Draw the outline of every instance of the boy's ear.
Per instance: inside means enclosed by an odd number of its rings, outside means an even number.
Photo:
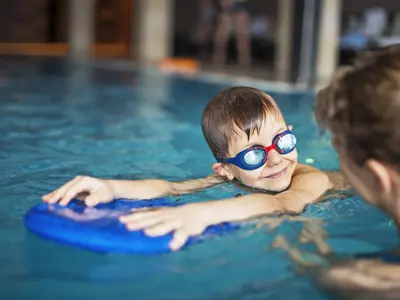
[[[293,126],[292,125],[288,125],[288,128],[291,132],[293,130]]]
[[[212,166],[213,171],[217,174],[228,179],[229,180],[233,180],[234,176],[233,175],[230,171],[229,169],[225,164],[221,163],[214,163]]]

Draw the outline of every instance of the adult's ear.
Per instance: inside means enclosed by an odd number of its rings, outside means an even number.
[[[378,184],[379,192],[384,195],[390,195],[392,191],[392,183],[391,172],[388,166],[375,159],[367,159],[366,163],[365,161],[365,166],[370,173],[375,177],[376,181]]]

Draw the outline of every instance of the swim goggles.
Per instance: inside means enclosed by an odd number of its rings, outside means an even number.
[[[269,146],[255,145],[244,150],[238,153],[235,157],[231,158],[217,158],[217,161],[223,163],[227,163],[235,165],[240,168],[246,170],[254,170],[259,168],[264,165],[267,161],[268,152],[273,149],[277,151],[279,154],[284,155],[289,153],[294,150],[297,142],[295,135],[289,130],[287,130],[279,134],[274,137],[271,145]]]

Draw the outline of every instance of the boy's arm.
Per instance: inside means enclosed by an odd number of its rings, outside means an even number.
[[[274,196],[261,193],[252,194],[240,197],[219,201],[213,201],[212,204],[216,206],[221,206],[221,210],[211,206],[213,212],[218,212],[218,216],[215,216],[217,220],[215,223],[227,221],[236,221],[243,220],[261,215],[270,214],[297,214],[303,212],[307,205],[320,201],[322,195],[333,186],[327,175],[315,168],[307,165],[298,165],[293,175],[292,182],[288,190]]]
[[[224,201],[213,202],[214,205],[220,205],[225,207],[220,210],[221,214],[217,217],[219,222],[229,221],[242,220],[261,215],[270,214],[297,214],[303,212],[307,205],[327,200],[324,196],[328,190],[343,191],[351,191],[352,187],[344,176],[340,171],[321,171],[311,166],[307,165],[299,164],[293,174],[292,183],[288,190],[273,196],[267,194],[259,193],[252,194],[236,198],[228,199]]]
[[[85,176],[78,176],[57,189],[43,196],[43,201],[50,203],[54,203],[58,202],[61,205],[67,205],[73,198],[77,198],[83,200],[87,206],[93,206],[99,203],[106,203],[118,198],[123,198],[140,200],[172,195],[179,195],[193,192],[208,188],[216,185],[225,182],[225,178],[214,174],[205,178],[195,179],[179,182],[171,182],[164,180],[155,179],[145,180],[107,180]]]
[[[108,180],[114,192],[114,198],[147,199],[155,198],[165,196],[182,195],[202,190],[222,183],[226,182],[225,178],[215,174],[213,174],[204,178],[194,179],[176,182],[158,179],[138,180]]]
[[[190,236],[200,234],[210,225],[233,221],[242,221],[254,217],[267,214],[298,213],[302,212],[308,204],[316,202],[332,185],[327,175],[320,171],[312,167],[304,165],[299,165],[295,170],[290,188],[286,191],[274,196],[261,193],[252,194],[235,198],[213,201],[193,203],[177,207],[166,207],[158,208],[156,213],[153,211],[137,211],[132,214],[123,216],[119,219],[127,226],[128,230],[135,230],[144,229],[146,234],[153,236],[158,236],[175,230],[174,236],[170,244],[171,249],[175,250],[180,248]]]

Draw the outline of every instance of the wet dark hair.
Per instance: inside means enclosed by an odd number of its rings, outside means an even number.
[[[362,167],[366,159],[373,158],[395,167],[400,167],[400,45],[389,47],[362,55],[352,66],[341,69],[337,72],[329,85],[318,93],[315,112],[317,121],[321,129],[330,129],[335,136],[335,144],[349,156],[356,163]]]
[[[273,98],[258,89],[247,87],[233,87],[223,90],[215,95],[206,106],[202,115],[202,130],[209,147],[216,158],[226,158],[229,154],[229,142],[234,134],[238,134],[236,126],[246,134],[248,138],[255,132],[259,133],[267,117],[271,117],[277,119],[281,117],[281,113]]]

